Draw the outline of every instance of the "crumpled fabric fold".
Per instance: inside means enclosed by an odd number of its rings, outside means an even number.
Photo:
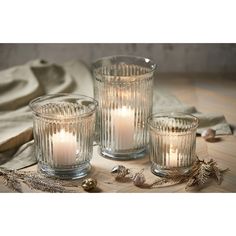
[[[71,61],[67,62],[62,65],[59,65],[42,60],[34,60],[22,65],[17,66],[1,71],[0,74],[0,166],[10,169],[20,169],[36,163],[35,157],[33,153],[33,147],[32,117],[32,113],[28,105],[32,99],[48,94],[63,93],[77,93],[89,96],[93,96],[93,86],[92,75],[88,67],[82,61]]]

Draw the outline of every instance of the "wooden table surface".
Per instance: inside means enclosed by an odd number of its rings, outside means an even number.
[[[220,136],[220,141],[213,143],[206,142],[201,137],[197,137],[197,153],[200,159],[208,159],[212,158],[217,161],[220,168],[228,168],[231,170],[225,174],[223,182],[220,186],[214,181],[210,181],[204,188],[192,190],[190,192],[236,192],[236,110],[236,75],[193,74],[195,75],[165,74],[167,75],[159,75],[155,81],[157,89],[165,89],[175,95],[181,101],[186,104],[195,106],[200,112],[215,113],[220,113],[224,114],[228,122],[232,126],[233,135],[228,135]],[[115,161],[103,158],[99,154],[97,145],[94,148],[94,155],[91,162],[92,169],[88,177],[93,177],[97,179],[99,188],[101,192],[121,192],[125,193],[136,192],[143,192],[147,193],[156,192],[186,192],[185,188],[185,184],[179,184],[171,186],[148,189],[142,189],[133,185],[132,182],[120,183],[114,180],[110,173],[112,167],[119,164],[136,171],[144,169],[144,174],[148,182],[153,182],[157,177],[150,172],[150,164],[147,156],[139,160],[131,161]],[[79,186],[73,189],[77,192],[84,192],[81,186],[82,179],[73,181]],[[0,192],[11,192],[11,190],[4,186],[1,179],[0,186]],[[36,171],[37,166],[35,165],[24,169],[31,171]],[[34,192],[25,187],[24,192]]]

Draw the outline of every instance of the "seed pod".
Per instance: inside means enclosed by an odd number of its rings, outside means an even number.
[[[201,135],[203,139],[204,138],[206,141],[210,141],[214,139],[215,137],[216,131],[210,128],[209,128],[205,130],[204,130]]]
[[[89,179],[86,179],[83,181],[81,187],[82,185],[82,187],[85,191],[89,191],[93,189],[97,186],[97,180],[92,178],[87,178]]]
[[[113,167],[111,171],[111,173],[114,177],[115,175],[115,178],[122,178],[129,174],[130,174],[130,170],[125,167],[126,166],[120,165],[116,165],[118,166]]]
[[[140,187],[144,185],[142,184],[144,184],[146,180],[144,175],[140,172],[138,173],[137,173],[134,175],[133,180],[134,185]]]

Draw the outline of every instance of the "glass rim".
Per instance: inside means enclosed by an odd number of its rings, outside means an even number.
[[[111,55],[113,56],[108,56],[99,58],[93,61],[92,64],[92,69],[93,73],[101,79],[101,81],[105,81],[104,77],[111,78],[127,78],[129,77],[142,78],[145,76],[153,74],[156,70],[157,69],[157,65],[152,59],[144,57],[139,56],[125,55]],[[146,63],[148,66],[148,63],[150,63],[150,67],[149,65],[150,71],[143,73],[139,75],[132,75],[134,76],[126,75],[121,75],[123,76],[115,75],[106,75],[102,73],[98,73],[97,74],[96,69],[104,67],[102,66],[96,66],[100,63],[104,61],[110,61],[113,59],[122,59],[120,58],[132,59],[141,60],[139,61]],[[136,80],[132,80],[134,81],[125,81],[125,83],[129,83],[136,82]],[[109,82],[112,83],[122,83],[120,82]]]
[[[35,116],[36,115],[46,118],[58,120],[65,119],[71,119],[80,117],[82,117],[80,118],[89,116],[95,112],[98,106],[98,101],[91,97],[84,95],[80,94],[66,93],[58,93],[54,94],[49,94],[40,96],[36,98],[35,98],[29,102],[29,106]],[[72,97],[70,96],[82,99],[87,99],[93,103],[94,107],[94,108],[89,111],[82,114],[70,115],[67,116],[62,118],[60,116],[60,118],[55,114],[43,114],[43,113],[38,111],[35,106],[36,104],[40,104],[40,102],[47,101],[45,100],[54,98],[58,97],[60,98],[67,97]]]
[[[182,133],[187,133],[193,131],[197,129],[199,125],[199,118],[191,114],[182,112],[161,112],[159,113],[154,113],[150,115],[147,119],[147,123],[149,127],[156,131],[160,133],[164,133],[166,132],[159,131],[151,122],[152,119],[153,121],[153,118],[159,118],[163,117],[174,118],[182,118],[186,117],[191,118],[194,123],[188,130],[181,133],[171,132],[171,135],[185,135]]]

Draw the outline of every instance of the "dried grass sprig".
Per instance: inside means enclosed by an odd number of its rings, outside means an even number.
[[[0,168],[0,175],[4,180],[4,184],[12,190],[16,191],[17,192],[23,192],[22,185],[23,184],[27,185],[30,189],[43,191],[44,192],[48,192],[55,193],[55,192],[62,193],[67,192],[71,192],[73,191],[69,191],[64,187],[65,183],[60,183],[60,181],[59,180],[47,178],[37,173],[14,170],[8,170],[4,168]]]

